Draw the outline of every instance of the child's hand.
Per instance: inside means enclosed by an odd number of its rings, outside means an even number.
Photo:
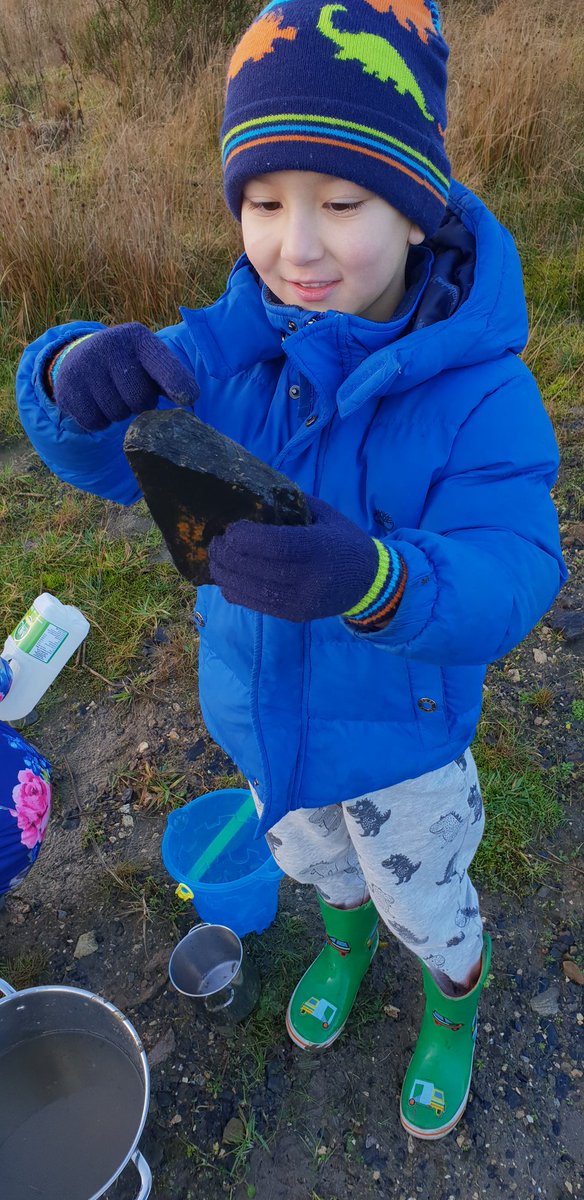
[[[346,613],[367,594],[378,574],[379,558],[377,543],[351,521],[321,500],[308,496],[307,500],[313,517],[311,526],[280,526],[239,521],[229,526],[224,534],[212,539],[209,550],[211,577],[228,601],[265,614],[293,621],[307,621]]]
[[[61,411],[73,417],[84,430],[93,431],[104,429],[111,423],[156,407],[161,393],[178,404],[193,405],[200,392],[193,377],[158,337],[140,323],[130,323],[90,334],[63,347],[49,367],[48,378],[55,402]]]

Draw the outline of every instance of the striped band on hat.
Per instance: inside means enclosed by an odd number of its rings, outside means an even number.
[[[327,4],[319,0],[271,0],[244,34],[230,61],[222,137],[222,153],[226,199],[231,210],[239,220],[243,188],[250,177],[286,170],[314,171],[351,181],[379,195],[431,236],[442,220],[449,190],[450,166],[444,145],[447,48],[441,30],[436,0],[353,0]]]
[[[332,147],[374,158],[402,172],[430,191],[439,201],[445,203],[449,192],[449,179],[429,158],[396,137],[369,126],[337,118],[298,113],[280,113],[273,115],[263,115],[234,126],[224,138],[222,145],[223,169],[227,170],[236,155],[259,146],[267,146],[271,143],[299,142]]]

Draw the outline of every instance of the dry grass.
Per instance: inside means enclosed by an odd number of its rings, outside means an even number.
[[[223,217],[220,176],[216,153],[217,103],[224,62],[215,60],[208,64],[181,104],[170,104],[163,79],[151,81],[148,112],[134,118],[119,108],[113,85],[91,81],[85,92],[89,105],[83,127],[72,127],[58,145],[58,122],[21,122],[11,133],[0,188],[0,272],[4,297],[12,307],[12,320],[22,342],[47,325],[75,313],[113,321],[140,319],[156,325],[175,318],[178,301],[199,305],[216,295],[226,265],[237,249],[235,227]],[[52,141],[42,142],[43,128]]]
[[[177,19],[132,36],[146,0],[122,0],[110,7],[104,0],[6,0],[0,43],[0,283],[4,326],[9,325],[12,344],[25,342],[50,324],[76,314],[114,321],[139,319],[157,327],[176,318],[177,303],[200,304],[217,295],[239,246],[239,234],[222,201],[217,135],[222,111],[228,16],[240,19],[246,5],[230,0],[213,9],[207,0],[190,0],[190,10],[203,14],[173,76],[170,53],[153,54],[160,38],[163,49],[184,36],[184,0],[165,6]],[[487,196],[499,193],[504,218],[510,203],[525,238],[544,243],[554,226],[554,198],[575,197],[582,153],[581,116],[584,96],[583,35],[578,15],[580,0],[543,0],[537,9],[528,0],[503,0],[487,8],[477,0],[449,0],[446,31],[452,46],[449,147],[457,176]],[[114,53],[109,22],[113,11],[125,14]],[[561,239],[570,235],[570,216],[562,224]]]
[[[581,0],[544,0],[538,6],[524,0],[502,0],[485,13],[479,14],[475,3],[463,2],[459,4],[451,2],[445,27],[451,48],[450,89],[450,151],[458,173],[469,185],[481,189],[503,172],[516,172],[528,187],[536,186],[540,192],[557,183],[574,187],[582,167],[582,117],[584,102],[584,43]]]

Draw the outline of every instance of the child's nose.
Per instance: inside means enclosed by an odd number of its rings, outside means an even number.
[[[297,265],[318,260],[322,255],[322,244],[318,231],[313,223],[303,214],[288,216],[282,238],[281,255],[283,260]]]

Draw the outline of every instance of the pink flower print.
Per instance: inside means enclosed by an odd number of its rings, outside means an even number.
[[[51,803],[51,788],[50,783],[29,769],[18,771],[18,785],[14,787],[12,794],[15,808],[9,810],[16,819],[21,833],[21,841],[30,851],[43,840],[48,823]]]

